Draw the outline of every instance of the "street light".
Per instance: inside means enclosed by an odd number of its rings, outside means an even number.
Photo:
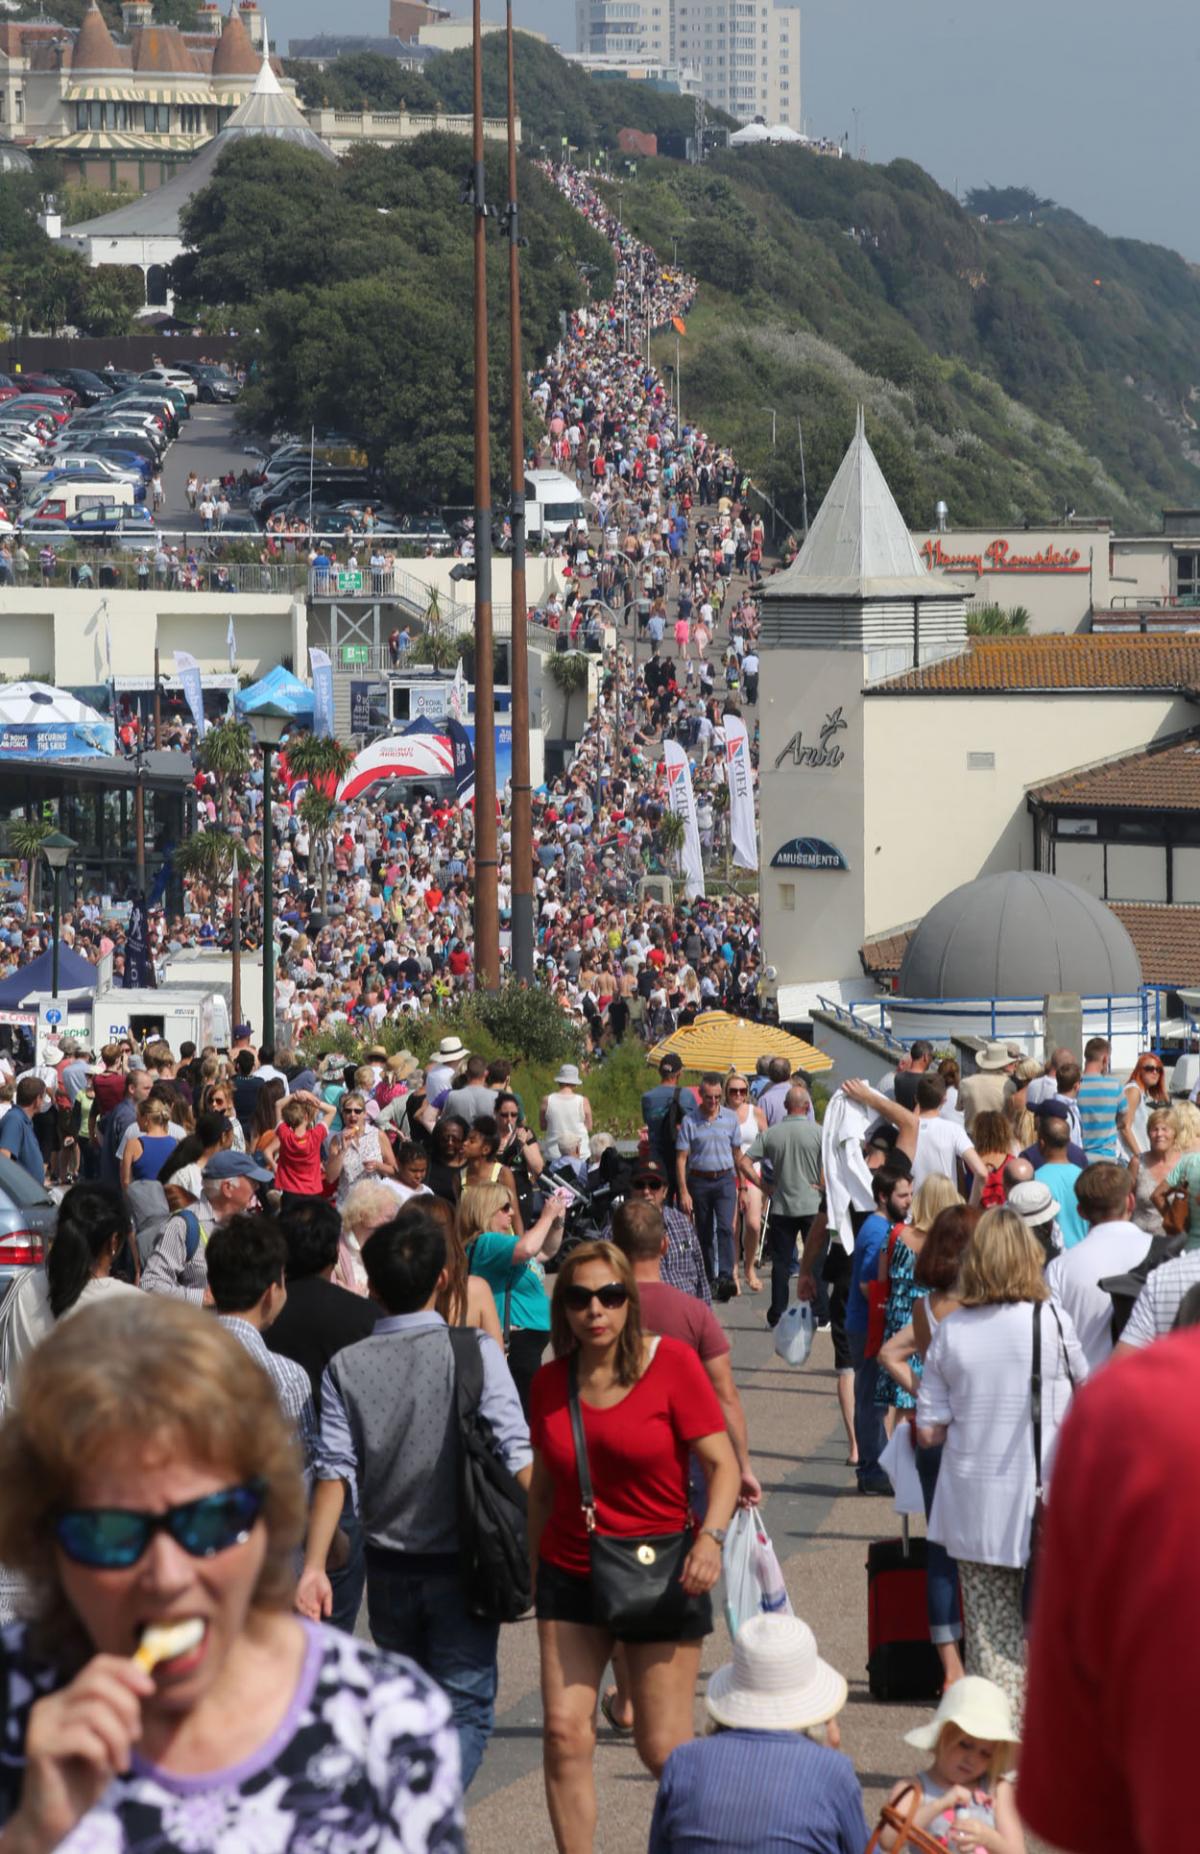
[[[268,702],[248,715],[263,756],[263,1010],[262,1045],[273,1049],[275,1041],[275,960],[274,956],[273,833],[271,807],[271,755],[279,747],[284,735],[295,723],[295,717],[276,704]]]
[[[44,839],[41,846],[42,852],[52,872],[53,878],[52,949],[52,977],[51,990],[53,999],[58,997],[61,914],[61,876],[77,846],[76,841],[56,830]]]
[[[776,449],[777,419],[777,410],[772,406],[764,406],[760,409],[770,413],[772,421],[772,448]]]

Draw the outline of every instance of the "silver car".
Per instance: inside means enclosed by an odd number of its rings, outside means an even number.
[[[57,1206],[44,1185],[35,1181],[27,1170],[10,1158],[0,1156],[0,1302],[12,1287],[32,1269],[42,1265],[56,1226]]]

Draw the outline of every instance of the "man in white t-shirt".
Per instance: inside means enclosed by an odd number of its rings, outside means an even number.
[[[972,1175],[983,1180],[988,1174],[964,1127],[942,1115],[947,1086],[939,1074],[927,1072],[918,1076],[915,1111],[910,1109],[859,1082],[846,1085],[846,1093],[891,1121],[902,1131],[916,1129],[916,1144],[912,1167],[912,1180],[914,1195],[928,1176],[939,1174],[957,1181],[957,1165],[959,1160]]]
[[[1127,1274],[1142,1262],[1150,1248],[1151,1237],[1129,1220],[1134,1200],[1127,1169],[1112,1162],[1098,1162],[1085,1169],[1076,1182],[1076,1198],[1089,1229],[1085,1239],[1060,1255],[1049,1265],[1045,1276],[1053,1298],[1071,1317],[1091,1373],[1104,1364],[1112,1354],[1112,1298],[1098,1283],[1107,1278]]]

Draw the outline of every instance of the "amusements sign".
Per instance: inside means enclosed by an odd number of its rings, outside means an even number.
[[[940,539],[927,540],[920,550],[929,568],[956,573],[971,573],[978,577],[991,573],[1048,574],[1060,575],[1069,574],[1085,575],[1090,572],[1090,561],[1084,561],[1079,550],[1071,547],[1060,549],[1049,543],[1037,553],[1021,553],[1014,550],[1009,540],[997,538],[977,553],[952,553],[944,549]]]
[[[791,839],[777,851],[771,861],[771,868],[794,869],[811,871],[848,870],[849,866],[843,853],[827,841],[811,837]]]

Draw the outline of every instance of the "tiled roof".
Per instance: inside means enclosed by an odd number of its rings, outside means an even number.
[[[1025,637],[971,639],[966,652],[872,685],[867,693],[987,693],[1092,690],[1151,690],[1200,689],[1200,636],[1152,635],[1100,636],[1076,633],[1068,635],[1048,634]]]
[[[1192,987],[1200,982],[1200,906],[1158,903],[1130,903],[1114,902],[1108,904],[1126,928],[1137,950],[1146,982]]]
[[[1200,738],[1190,737],[1088,767],[1030,788],[1029,797],[1042,804],[1186,811],[1200,810]]]
[[[1137,952],[1145,982],[1178,986],[1200,985],[1200,905],[1128,902],[1111,902],[1106,904],[1126,928]],[[886,988],[899,971],[912,930],[907,928],[868,940],[860,949],[860,960],[865,974]]]
[[[212,69],[214,77],[255,76],[259,70],[261,59],[237,10],[231,6],[213,56]]]
[[[132,36],[133,68],[139,72],[194,72],[196,66],[181,33],[175,26],[150,25],[138,29]]]

